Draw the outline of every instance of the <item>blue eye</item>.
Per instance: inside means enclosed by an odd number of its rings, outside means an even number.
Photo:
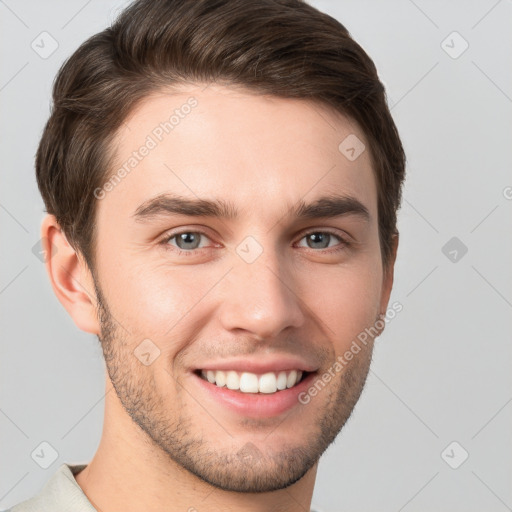
[[[207,241],[211,241],[209,237],[204,233],[200,231],[183,231],[166,236],[160,243],[166,248],[173,251],[181,255],[193,255],[200,249],[209,247],[202,244],[203,238]],[[339,235],[329,231],[323,231],[315,230],[303,235],[300,241],[306,240],[307,246],[299,245],[299,247],[306,248],[315,252],[336,252],[344,249],[349,246],[349,243]]]
[[[337,239],[341,244],[336,245],[344,245],[344,241],[341,237],[330,232],[318,231],[313,231],[307,234],[302,238],[307,240],[308,247],[314,249],[325,249],[331,247],[330,243],[333,239]]]
[[[190,252],[194,250],[203,247],[199,247],[201,241],[201,237],[205,237],[207,238],[205,234],[201,232],[189,231],[185,231],[183,232],[177,233],[167,238],[162,242],[167,245],[171,245],[176,248],[180,251],[186,252]],[[176,246],[170,244],[171,240],[176,240]]]

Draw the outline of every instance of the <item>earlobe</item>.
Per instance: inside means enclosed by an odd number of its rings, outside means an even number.
[[[42,222],[41,231],[41,237],[45,252],[45,265],[53,289],[55,294],[75,323],[82,330],[94,334],[100,334],[100,328],[97,316],[96,299],[92,276],[88,267],[67,240],[54,215],[47,215]]]

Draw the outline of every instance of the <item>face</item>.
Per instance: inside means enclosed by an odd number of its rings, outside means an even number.
[[[377,190],[367,149],[355,160],[340,152],[339,145],[348,136],[366,140],[355,123],[318,104],[258,95],[237,88],[212,85],[156,94],[143,101],[126,120],[117,137],[114,177],[98,192],[95,284],[100,304],[101,338],[108,374],[122,405],[118,414],[149,438],[152,448],[172,464],[179,465],[214,486],[233,491],[262,492],[283,488],[305,476],[345,424],[361,394],[370,364],[373,341],[371,337],[349,361],[344,355],[363,330],[375,325],[378,315],[386,309],[391,284],[383,273],[377,223]]]

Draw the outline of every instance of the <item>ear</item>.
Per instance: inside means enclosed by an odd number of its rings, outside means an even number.
[[[100,334],[100,326],[97,315],[95,290],[91,273],[87,265],[68,242],[54,215],[47,215],[42,222],[41,231],[42,244],[45,251],[45,265],[53,289],[55,294],[75,323],[82,330],[94,334]]]
[[[380,313],[385,315],[388,305],[392,289],[394,278],[394,267],[396,259],[398,246],[399,242],[399,235],[398,230],[392,237],[392,248],[390,256],[388,262],[386,266],[383,270],[383,279],[381,296],[380,309]]]

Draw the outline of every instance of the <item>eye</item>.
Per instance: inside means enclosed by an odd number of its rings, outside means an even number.
[[[167,249],[173,250],[179,254],[193,254],[198,250],[208,247],[206,244],[210,239],[206,234],[200,231],[182,231],[172,234],[167,234],[160,243]],[[329,231],[320,231],[316,230],[305,234],[300,240],[306,240],[306,246],[300,244],[299,246],[314,250],[323,250],[335,248],[326,252],[335,252],[344,249],[349,246],[348,242],[338,234],[333,233]]]
[[[303,236],[301,240],[306,239],[307,247],[311,249],[326,249],[332,247],[338,247],[334,250],[340,250],[347,246],[348,244],[341,236],[328,231],[311,231]],[[331,244],[331,242],[335,242],[337,240],[341,243],[335,244]]]
[[[173,247],[177,248],[178,251],[183,252],[191,252],[197,249],[204,248],[201,245],[202,238],[209,240],[209,238],[204,233],[197,231],[184,231],[177,233],[173,234],[164,238],[161,243],[164,245],[170,245]],[[175,244],[170,242],[175,241]]]

